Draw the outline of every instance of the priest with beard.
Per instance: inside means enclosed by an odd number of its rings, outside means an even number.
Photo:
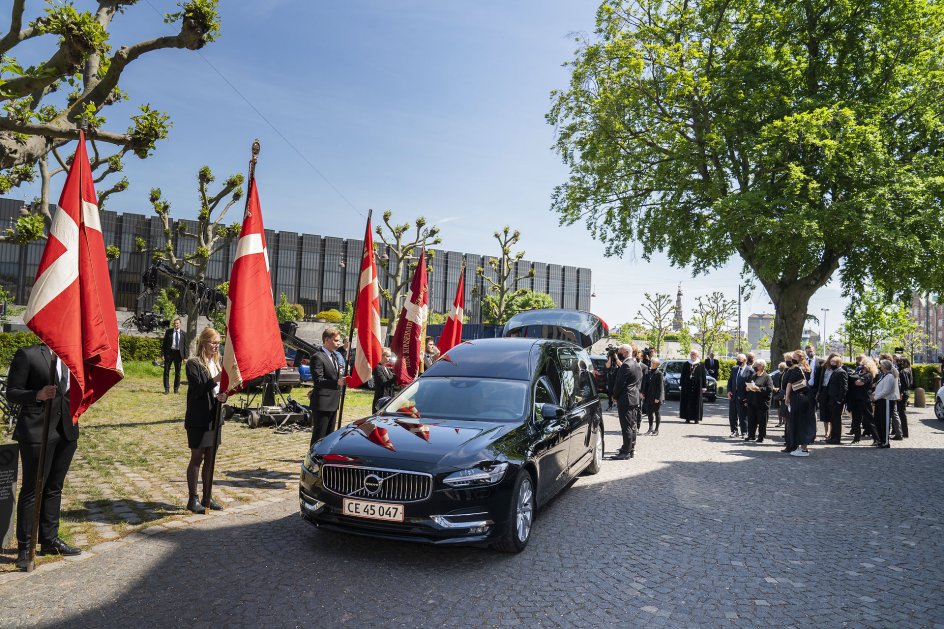
[[[707,389],[707,379],[704,365],[698,360],[699,352],[692,350],[690,354],[690,358],[682,367],[680,382],[680,418],[684,419],[686,423],[698,423],[702,420],[703,410],[703,394]]]

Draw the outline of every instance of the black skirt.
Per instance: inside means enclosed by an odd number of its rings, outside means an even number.
[[[186,428],[189,448],[193,449],[200,448],[208,448],[216,445],[216,430],[212,429],[206,430],[198,428]]]

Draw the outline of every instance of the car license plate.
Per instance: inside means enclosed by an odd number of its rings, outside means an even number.
[[[381,503],[357,500],[343,499],[343,511],[345,515],[357,517],[381,520],[403,522],[404,520],[404,509],[403,505]]]

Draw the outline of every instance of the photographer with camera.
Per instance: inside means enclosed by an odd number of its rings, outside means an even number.
[[[174,393],[177,394],[180,384],[180,371],[182,359],[187,358],[187,345],[186,334],[181,328],[181,319],[177,316],[173,321],[173,327],[165,331],[162,344],[164,393],[169,395],[169,374],[172,363],[175,369],[174,380]]]

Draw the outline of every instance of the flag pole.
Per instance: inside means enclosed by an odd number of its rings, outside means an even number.
[[[429,319],[428,310],[427,313],[427,317],[423,324],[420,335],[422,346],[420,361],[417,370],[417,377],[425,372],[425,362],[423,358],[427,341],[427,328]],[[418,262],[421,264],[426,265],[427,263],[425,251],[425,246],[421,251],[422,257],[423,259]],[[427,304],[430,300],[428,292],[428,281],[427,284]]]
[[[204,484],[203,503],[205,515],[209,514],[211,501],[217,451],[221,442],[222,422],[222,404],[217,401],[213,425],[215,430],[214,444],[209,453],[209,461],[205,461],[203,465],[208,466],[208,482]],[[261,147],[259,140],[255,139],[251,148],[252,156],[250,160],[244,216],[249,209],[250,196],[249,192],[254,180],[255,167]]]
[[[344,372],[345,384],[342,386],[341,395],[337,418],[336,429],[340,429],[342,422],[343,412],[347,389],[346,380],[347,376],[350,375],[351,365],[351,350],[353,339],[360,288],[360,284],[358,280],[358,289],[355,293],[354,300],[352,306],[352,314],[348,337],[348,354],[346,358]],[[366,234],[362,249],[361,262],[367,253],[366,249],[367,245]],[[372,214],[372,209],[368,210],[367,224],[370,225]]]
[[[35,555],[38,536],[42,502],[45,480],[44,476],[47,453],[47,446],[50,429],[52,410],[56,395],[54,397],[45,401],[44,406],[42,438],[34,491],[33,518],[31,524],[31,531],[29,543],[29,552],[26,572],[32,572],[35,568]],[[50,349],[51,356],[49,374],[49,384],[56,386],[58,381],[57,364],[57,355]]]

